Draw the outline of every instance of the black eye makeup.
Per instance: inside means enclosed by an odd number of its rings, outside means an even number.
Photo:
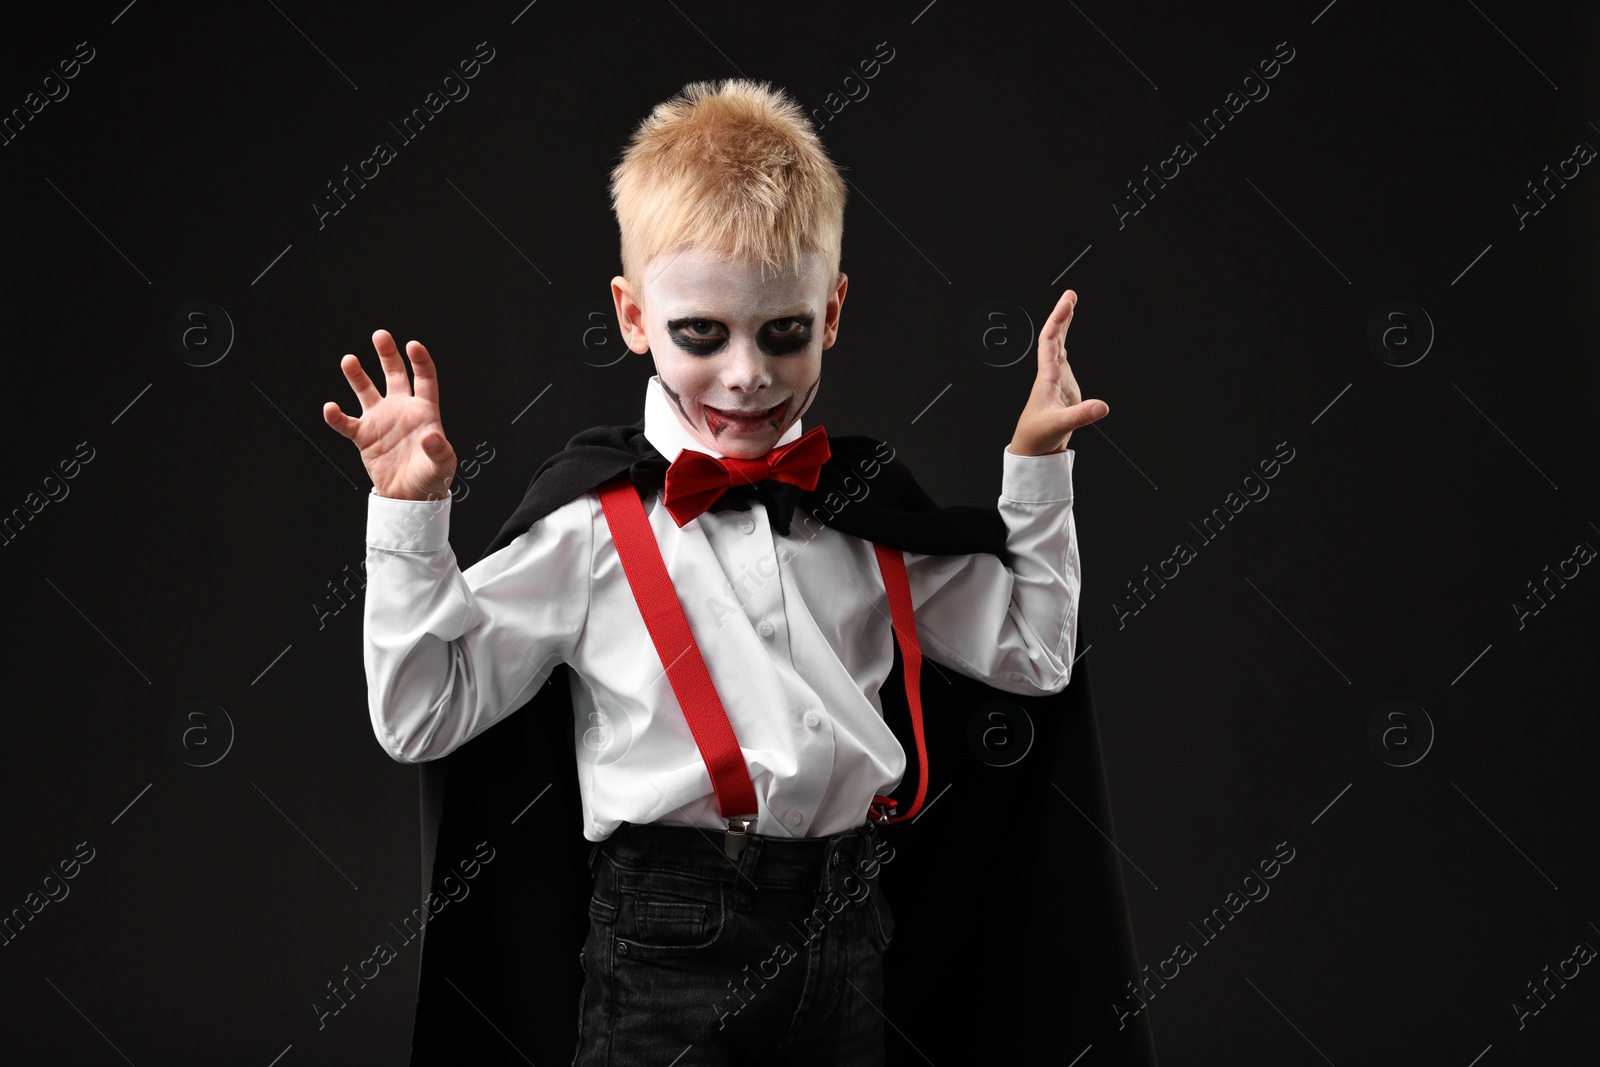
[[[727,329],[717,320],[695,317],[670,319],[666,324],[670,339],[678,347],[694,355],[708,356],[719,350],[728,342]],[[774,319],[763,325],[757,340],[760,348],[769,355],[785,355],[804,349],[811,340],[814,315],[807,313]]]
[[[801,316],[792,316],[773,320],[764,327],[760,340],[761,347],[773,355],[785,355],[804,348],[811,340],[814,316],[808,314]]]
[[[673,343],[682,349],[696,355],[709,355],[726,342],[726,330],[715,320],[691,317],[668,320],[667,327],[669,336]]]

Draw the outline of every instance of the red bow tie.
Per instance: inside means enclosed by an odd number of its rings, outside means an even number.
[[[773,449],[763,456],[755,459],[721,458],[686,449],[682,450],[669,466],[664,479],[664,504],[680,527],[704,512],[731,487],[770,479],[795,485],[808,491],[816,488],[821,466],[831,455],[824,429],[819,425],[787,444]]]

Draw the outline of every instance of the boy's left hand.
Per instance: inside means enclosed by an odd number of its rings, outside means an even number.
[[[1077,294],[1071,289],[1065,291],[1043,327],[1039,339],[1037,376],[1010,445],[1011,453],[1024,456],[1037,456],[1065,451],[1073,431],[1106,415],[1110,408],[1100,400],[1084,400],[1066,360],[1065,340],[1077,300]]]

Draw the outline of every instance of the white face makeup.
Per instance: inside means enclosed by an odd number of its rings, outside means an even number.
[[[645,269],[639,302],[620,278],[612,282],[620,320],[634,352],[651,351],[660,378],[684,427],[700,442],[725,455],[749,459],[764,455],[808,408],[820,383],[821,351],[833,344],[845,289],[844,275],[830,279],[825,261],[815,253],[803,254],[798,270],[776,275],[749,260],[735,260],[702,251],[671,250],[654,257]]]

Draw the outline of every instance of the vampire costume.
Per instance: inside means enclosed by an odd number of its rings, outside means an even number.
[[[1034,698],[1003,692],[951,671],[923,671],[921,686],[929,779],[922,817],[881,826],[879,833],[895,850],[880,879],[895,918],[893,944],[885,958],[886,1063],[925,1062],[912,1045],[945,1062],[1030,1062],[1046,1051],[1065,1062],[1094,1045],[1093,1065],[1155,1065],[1148,1015],[1131,992],[1140,978],[1123,886],[1087,668],[1080,658],[1064,691]],[[568,1064],[577,1046],[582,947],[587,936],[593,843],[584,838],[576,764],[576,730],[565,664],[524,705],[448,756],[420,764],[423,914],[431,914],[419,946],[420,974],[411,1065]],[[830,437],[831,454],[813,491],[770,481],[729,491],[712,509],[764,505],[779,535],[802,536],[790,517],[903,550],[926,554],[1005,553],[1006,526],[995,508],[937,505],[874,438]],[[583,431],[537,470],[522,502],[484,553],[492,554],[557,507],[626,472],[643,496],[660,488],[668,463],[646,440],[642,422]],[[914,751],[899,647],[880,695],[885,717],[907,751]],[[908,809],[916,784],[901,782],[900,811]],[[861,473],[870,471],[873,491],[858,500]],[[935,810],[927,805],[947,787],[952,798]]]

